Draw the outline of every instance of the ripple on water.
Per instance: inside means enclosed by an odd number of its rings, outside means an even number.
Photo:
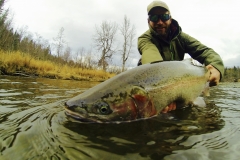
[[[0,93],[0,97],[8,97],[13,96],[22,95],[22,93],[18,92],[14,92],[16,93]]]
[[[79,82],[24,78],[14,78],[7,80],[0,79],[1,87],[0,94],[10,93],[20,93],[20,94],[8,96],[0,96],[0,159],[82,159],[86,160],[91,159],[179,159],[235,159],[240,157],[239,153],[240,147],[240,123],[239,119],[240,115],[239,109],[236,105],[240,94],[239,88],[232,88],[231,86],[222,84],[218,87],[212,88],[212,96],[206,100],[208,102],[206,108],[191,107],[176,111],[171,113],[163,119],[158,117],[147,120],[129,123],[113,124],[91,124],[81,123],[66,116],[63,107],[65,101],[89,88],[92,84],[85,86]],[[17,81],[21,83],[10,83]]]
[[[36,157],[48,158],[52,157],[49,155],[54,155],[57,150],[55,148],[59,146],[55,145],[56,138],[52,131],[53,129],[52,123],[54,115],[60,111],[63,110],[62,105],[59,108],[60,101],[54,103],[27,109],[23,110],[22,111],[18,110],[11,114],[8,114],[7,121],[2,122],[0,126],[0,136],[2,140],[0,151],[5,155],[10,155],[14,159],[18,159],[19,155],[22,155],[21,159],[38,158]],[[50,153],[47,152],[52,152]]]

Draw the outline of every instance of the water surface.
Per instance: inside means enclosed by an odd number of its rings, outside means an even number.
[[[221,83],[219,86],[211,88],[211,96],[205,99],[207,104],[206,108],[194,107],[185,108],[154,118],[130,123],[112,124],[93,124],[81,123],[65,115],[63,105],[67,100],[81,93],[85,90],[99,83],[96,82],[88,82],[31,78],[22,77],[0,76],[0,159],[8,160],[39,159],[81,159],[85,160],[92,159],[115,159],[122,160],[129,159],[133,160],[150,159],[164,159],[168,160],[176,159],[180,160],[191,159],[201,160],[212,159],[224,160],[229,159],[239,159],[240,155],[240,83]]]

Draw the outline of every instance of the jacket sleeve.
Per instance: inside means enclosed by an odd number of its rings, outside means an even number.
[[[185,49],[186,52],[194,59],[200,62],[201,63],[206,65],[206,66],[210,64],[216,68],[220,73],[222,78],[224,74],[224,65],[222,60],[220,56],[212,49],[204,45],[200,42],[194,38],[185,33],[182,32],[180,36],[181,40],[184,44],[183,45]]]
[[[148,31],[146,32],[138,38],[138,48],[139,52],[142,56],[141,58],[142,64],[143,64],[159,61],[163,61],[163,59],[159,51],[155,45],[156,44],[153,44],[151,40],[151,36],[149,32],[148,34]]]

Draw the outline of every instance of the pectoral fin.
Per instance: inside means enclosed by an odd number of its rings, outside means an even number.
[[[150,117],[157,114],[156,108],[154,106],[152,102],[151,98],[148,93],[144,88],[138,86],[134,86],[131,91],[131,95],[137,107],[138,111],[138,116],[142,118]]]

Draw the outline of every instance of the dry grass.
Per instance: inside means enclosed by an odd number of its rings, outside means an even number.
[[[64,79],[87,80],[92,81],[103,81],[109,78],[114,76],[114,74],[112,74],[105,72],[101,70],[91,70],[79,68],[74,68],[67,65],[61,65],[54,63],[50,61],[44,61],[35,59],[31,56],[27,54],[20,52],[8,52],[0,51],[0,73],[12,75],[12,74],[21,73],[29,75],[33,75],[41,77],[53,78]]]

